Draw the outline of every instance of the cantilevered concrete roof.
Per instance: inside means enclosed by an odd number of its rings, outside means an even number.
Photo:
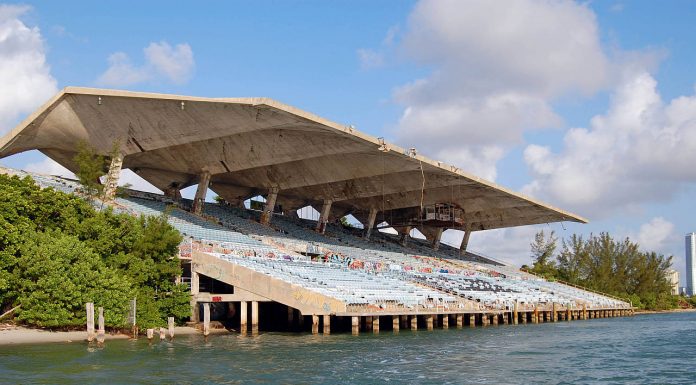
[[[208,98],[85,88],[67,87],[0,140],[0,158],[35,148],[72,171],[77,171],[73,160],[78,142],[85,141],[103,154],[108,154],[116,141],[124,155],[123,168],[129,168],[160,189],[183,188],[195,184],[204,171],[212,174],[210,188],[229,202],[237,202],[258,194],[265,195],[271,187],[279,189],[277,203],[289,210],[310,204],[318,208],[324,199],[333,200],[332,215],[336,217],[350,213],[363,220],[371,208],[379,210],[378,219],[407,221],[413,211],[423,206],[438,203],[451,203],[463,209],[463,219],[472,231],[561,221],[587,222],[584,218],[527,197],[467,173],[458,167],[424,157],[346,126],[267,98]],[[448,228],[462,228],[453,222]]]

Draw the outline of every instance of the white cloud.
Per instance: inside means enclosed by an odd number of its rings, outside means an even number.
[[[358,58],[362,69],[369,69],[381,67],[384,65],[384,55],[381,53],[373,50],[367,49],[358,49],[357,52]]]
[[[28,27],[20,18],[32,8],[26,6],[0,5],[0,135],[7,132],[19,117],[30,112],[43,103],[57,92],[56,80],[50,75],[50,68],[46,61],[45,48],[39,27]]]
[[[60,176],[73,179],[76,179],[76,176],[69,170],[53,160],[45,156],[44,159],[40,161],[32,163],[26,165],[23,169],[30,172],[41,174]]]
[[[524,226],[520,227],[508,228],[473,232],[469,241],[468,250],[475,252],[481,253],[486,256],[505,262],[518,267],[524,264],[530,264],[531,260],[530,243],[533,241],[535,233],[543,227],[539,226]],[[444,232],[442,238],[442,242],[457,248],[460,246],[463,235],[463,231],[453,230],[449,229]]]
[[[570,94],[589,95],[606,86],[612,72],[610,62],[601,47],[595,15],[587,6],[569,1],[520,0],[501,4],[489,1],[423,0],[417,4],[410,16],[407,29],[400,43],[400,52],[408,58],[433,70],[428,77],[416,80],[397,89],[394,95],[396,101],[405,107],[396,132],[396,141],[407,148],[417,143],[422,153],[456,164],[468,170],[494,180],[497,162],[514,146],[522,143],[524,133],[530,130],[558,127],[563,123],[549,104],[556,98]]]
[[[644,251],[655,251],[664,254],[670,254],[665,250],[670,248],[673,245],[675,238],[674,224],[661,217],[656,217],[641,226],[637,235],[629,237],[635,240],[641,247]]]
[[[188,44],[179,44],[174,47],[163,41],[159,43],[152,43],[144,49],[145,63],[141,66],[133,65],[129,56],[122,52],[115,52],[108,57],[109,67],[98,79],[97,83],[104,86],[128,86],[139,83],[164,79],[176,84],[183,84],[191,78],[195,67],[195,62],[192,49]]]
[[[609,109],[605,114],[593,117],[588,128],[573,128],[566,133],[563,148],[555,154],[549,147],[530,145],[525,149],[524,157],[535,179],[523,189],[526,193],[550,200],[596,218],[604,217],[619,210],[634,210],[649,202],[668,201],[685,186],[696,181],[696,95],[678,97],[665,104],[656,89],[657,83],[648,72],[627,73],[622,84],[614,91]]]

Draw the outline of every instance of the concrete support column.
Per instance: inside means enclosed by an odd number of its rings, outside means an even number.
[[[476,325],[476,314],[470,314],[469,317],[469,324],[470,328],[474,328]]]
[[[251,314],[251,330],[253,334],[258,333],[259,315],[258,301],[252,301],[251,304],[251,309],[252,307]]]
[[[200,282],[199,274],[195,271],[195,267],[193,263],[191,265],[191,276],[190,289],[191,299],[190,303],[191,311],[191,321],[195,322],[199,322],[200,320],[198,304],[196,298],[199,292],[199,280]]]
[[[375,316],[373,317],[372,318],[372,329],[373,333],[377,334],[379,333],[380,325],[380,320],[379,316]]]
[[[508,324],[508,320],[509,314],[507,311],[502,313],[502,321],[503,325],[507,325]]]
[[[513,324],[516,325],[519,323],[518,307],[518,303],[516,302],[515,302],[513,310]]]
[[[192,210],[194,214],[200,215],[202,213],[208,188],[210,183],[211,175],[208,171],[202,173],[199,177],[199,182],[194,198]]]
[[[582,318],[583,320],[587,320],[587,305],[585,304],[583,304],[582,314]]]
[[[568,304],[566,310],[566,319],[567,321],[571,321],[572,319],[572,311],[571,306],[572,305]]]
[[[316,334],[315,335],[319,333],[319,316],[315,315],[312,315],[312,334]]]
[[[481,326],[485,327],[489,325],[490,319],[489,314],[485,313],[482,313],[481,316]]]
[[[530,313],[526,311],[522,311],[524,312],[521,312],[522,322],[522,324],[527,324],[528,318],[528,314]]]
[[[465,231],[464,230],[464,235],[461,242],[459,250],[460,250],[460,255],[462,255],[466,254],[467,247],[468,247],[469,240],[471,233],[471,231],[468,224]]]
[[[107,201],[113,200],[116,194],[121,171],[123,162],[123,155],[118,152],[111,160],[104,187],[104,199]]]
[[[441,237],[445,228],[441,228],[437,228],[432,241],[432,246],[433,250],[439,250]]]
[[[458,329],[461,329],[463,326],[463,314],[457,314],[456,317],[456,325]]]
[[[410,327],[412,331],[416,331],[418,328],[418,322],[417,315],[410,315]]]
[[[365,238],[369,240],[376,220],[377,213],[377,209],[375,208],[371,208],[369,212],[367,222],[365,228],[366,229],[365,234]]]
[[[535,306],[532,319],[532,323],[536,324],[539,323],[539,312],[537,307]]]
[[[499,324],[499,314],[495,313],[493,315],[492,323],[495,327],[496,326]]]
[[[557,322],[558,318],[557,310],[557,306],[555,302],[553,303],[552,304],[552,322]]]
[[[410,233],[412,229],[412,226],[407,226],[405,229],[404,233],[401,236],[400,244],[403,246],[407,246],[408,242],[408,240],[410,237]]]
[[[324,315],[323,318],[323,334],[328,335],[331,333],[331,319],[330,315]]]
[[[265,225],[269,225],[270,223],[274,208],[276,203],[279,190],[276,186],[269,189],[263,211],[260,218],[260,223]]]
[[[247,309],[248,309],[246,301],[241,301],[240,304],[240,333],[246,333],[247,331],[247,324],[248,320]]]
[[[426,326],[427,330],[433,330],[434,315],[427,315],[425,316]]]
[[[359,335],[360,323],[360,317],[356,316],[352,316],[351,319],[352,334],[355,335]]]
[[[325,199],[321,210],[319,221],[317,222],[316,231],[323,234],[325,231],[329,216],[332,204],[332,200],[328,199]]]
[[[444,314],[442,320],[442,328],[444,329],[448,329],[449,327],[449,314]]]
[[[392,323],[393,331],[395,332],[399,332],[400,326],[400,319],[398,315],[392,315]]]

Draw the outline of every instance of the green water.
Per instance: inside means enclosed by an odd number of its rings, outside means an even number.
[[[172,342],[108,341],[104,349],[91,348],[84,343],[0,346],[0,383],[83,384],[127,384],[166,383],[189,384],[212,383],[230,384],[251,383],[335,384],[340,383],[369,384],[373,383],[458,384],[696,384],[696,312],[543,324],[410,332],[365,334],[355,337],[348,334],[321,335],[268,333],[251,338],[236,335],[212,336],[206,341],[200,336],[178,337]]]

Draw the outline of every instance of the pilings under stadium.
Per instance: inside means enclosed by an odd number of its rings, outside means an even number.
[[[261,330],[279,330],[329,335],[334,332],[343,332],[358,335],[362,333],[378,334],[385,331],[396,333],[406,330],[410,331],[458,328],[495,327],[534,324],[562,321],[566,322],[604,318],[621,317],[634,315],[634,310],[629,308],[617,309],[593,309],[585,307],[581,309],[553,306],[551,310],[537,308],[520,310],[516,312],[508,310],[488,310],[469,312],[455,312],[396,314],[361,314],[351,315],[345,314],[303,315],[296,309],[274,302],[265,302],[266,315],[257,301],[241,301],[233,305],[238,315],[238,328],[234,328],[242,334],[256,334]],[[209,307],[210,303],[198,302],[199,306],[205,304]],[[273,306],[282,308],[280,313]]]

